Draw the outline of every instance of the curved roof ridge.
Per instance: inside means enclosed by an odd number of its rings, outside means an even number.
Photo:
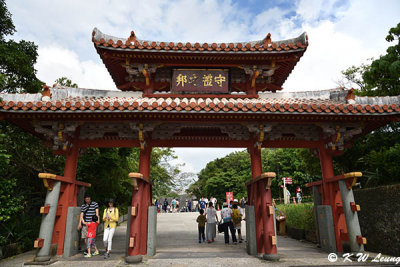
[[[202,47],[205,43],[209,47],[215,45],[218,47],[224,46],[226,47],[231,44],[234,44],[235,48],[239,44],[244,47],[249,44],[251,47],[255,47],[257,45],[261,47],[265,45],[268,47],[274,46],[279,47],[283,44],[290,47],[290,48],[294,47],[294,49],[301,48],[305,48],[308,44],[308,37],[305,31],[297,37],[284,40],[272,41],[270,32],[264,39],[252,41],[228,42],[222,42],[218,43],[212,42],[203,42],[171,41],[162,41],[146,40],[138,39],[133,30],[128,38],[123,38],[105,34],[99,29],[95,27],[92,33],[92,41],[98,45],[102,43],[108,43],[111,39],[113,44],[128,45],[134,45],[137,41],[141,46],[145,43],[148,45],[155,43],[155,46],[159,46],[163,44],[167,46],[172,43],[174,47],[181,45],[182,47],[188,44],[191,46],[198,44]]]

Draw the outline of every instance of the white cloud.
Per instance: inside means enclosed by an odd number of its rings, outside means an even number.
[[[38,69],[37,77],[49,85],[52,85],[56,79],[64,76],[70,79],[74,82],[78,84],[79,87],[85,88],[110,89],[117,89],[105,67],[90,60],[84,61],[80,61],[78,55],[74,52],[56,45],[39,47],[38,51],[39,55],[38,61],[35,67]]]
[[[174,148],[175,153],[178,157],[178,159],[170,162],[174,164],[181,163],[185,163],[185,166],[181,169],[186,172],[199,173],[202,169],[206,167],[207,163],[216,159],[221,158],[233,152],[242,150],[244,149],[220,148]]]

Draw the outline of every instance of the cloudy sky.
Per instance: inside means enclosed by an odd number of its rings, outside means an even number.
[[[341,76],[341,71],[352,65],[357,65],[372,57],[376,58],[385,52],[388,44],[385,40],[389,28],[400,22],[400,1],[394,0],[369,1],[363,0],[346,1],[342,0],[287,0],[267,1],[255,0],[229,1],[197,0],[159,1],[71,0],[67,1],[55,0],[5,0],[12,15],[17,32],[12,38],[17,40],[22,39],[33,41],[39,46],[39,57],[36,67],[39,79],[51,85],[58,77],[67,76],[81,87],[105,89],[115,89],[115,85],[96,52],[91,41],[91,33],[94,27],[99,28],[102,32],[119,37],[128,37],[132,29],[139,39],[163,41],[216,42],[246,41],[263,39],[270,32],[273,41],[296,37],[306,30],[309,37],[309,47],[283,86],[285,91],[321,90],[337,87],[337,82]],[[176,149],[180,162],[186,162],[186,171],[199,172],[208,161],[234,151],[233,149]]]

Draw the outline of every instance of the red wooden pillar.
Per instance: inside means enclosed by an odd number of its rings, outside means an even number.
[[[57,212],[55,224],[53,232],[52,244],[57,244],[57,255],[62,255],[64,248],[64,242],[66,226],[68,207],[75,206],[77,205],[77,194],[75,182],[76,178],[76,173],[77,163],[79,155],[79,149],[74,145],[68,152],[66,156],[65,166],[64,173],[64,177],[73,183],[62,183]]]
[[[323,182],[322,185],[322,205],[330,205],[332,209],[332,215],[333,219],[336,243],[337,252],[343,252],[341,241],[341,233],[347,233],[347,229],[342,207],[342,201],[339,187],[337,182],[333,183],[334,182],[328,183],[327,179],[334,177],[334,173],[331,154],[324,148],[319,149],[319,154],[321,166]]]
[[[266,190],[267,181],[265,178],[251,185],[250,190],[252,201],[251,205],[254,205],[255,213],[257,248],[257,253],[262,255],[264,259],[277,260],[277,248],[271,239],[276,238],[276,235],[274,227],[274,217],[269,211],[272,204],[271,189]],[[254,179],[262,174],[262,170],[261,151],[254,147],[250,147],[249,152],[250,152],[252,171],[252,178]]]
[[[147,239],[148,217],[148,207],[151,206],[151,194],[150,171],[151,147],[146,147],[140,151],[139,173],[143,175],[143,179],[137,179],[137,188],[133,190],[132,197],[132,207],[135,211],[131,218],[130,225],[130,231],[129,236],[130,240],[130,244],[128,248],[128,256],[142,255],[146,255],[147,251]]]

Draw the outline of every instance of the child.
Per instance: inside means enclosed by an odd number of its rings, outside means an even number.
[[[95,215],[93,215],[92,220],[92,222],[84,222],[85,226],[86,224],[88,228],[87,240],[87,244],[88,254],[83,257],[88,258],[89,258],[92,256],[99,255],[99,252],[95,244],[95,240],[97,227],[99,225],[98,221],[98,217]],[[91,250],[92,246],[95,250],[96,251],[92,254],[91,255]]]
[[[199,239],[199,243],[201,243],[201,240],[202,238],[204,243],[205,241],[205,230],[206,216],[204,214],[204,210],[202,209],[200,209],[200,214],[197,218],[198,227]]]

